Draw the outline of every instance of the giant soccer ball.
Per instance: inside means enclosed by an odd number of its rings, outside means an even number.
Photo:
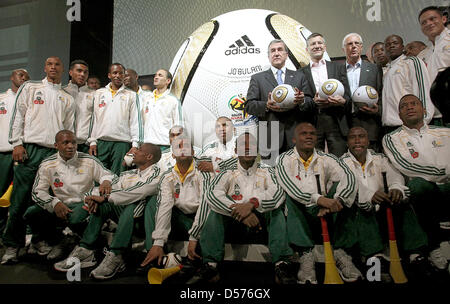
[[[289,69],[295,70],[309,63],[309,55],[306,51],[306,38],[312,33],[298,22],[289,17],[273,11],[254,9],[244,9],[230,12],[219,16],[202,25],[185,40],[175,56],[171,65],[170,70],[174,76],[171,91],[182,103],[183,116],[187,132],[191,136],[195,147],[201,147],[205,144],[215,140],[214,124],[216,119],[221,116],[227,116],[232,120],[238,135],[246,130],[256,135],[258,119],[244,111],[247,91],[251,75],[270,68],[268,56],[268,44],[275,39],[282,39],[289,48],[289,57],[286,64]],[[330,59],[326,53],[325,58]]]

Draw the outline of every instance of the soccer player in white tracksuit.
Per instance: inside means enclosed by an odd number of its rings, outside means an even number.
[[[3,239],[7,249],[2,259],[2,263],[16,260],[18,249],[25,245],[25,226],[23,215],[31,199],[30,195],[35,175],[42,160],[54,154],[54,139],[57,132],[64,129],[74,131],[75,115],[75,107],[73,97],[61,89],[61,80],[63,69],[62,61],[57,57],[51,57],[46,60],[44,70],[48,76],[41,81],[30,81],[23,84],[18,91],[16,101],[10,123],[9,140],[13,147],[13,160],[19,162],[14,171],[14,184],[9,211],[9,218]]]
[[[200,163],[199,166],[204,166],[213,172],[220,172],[219,163],[226,160],[236,156],[235,150],[236,144],[236,137],[234,136],[235,130],[232,121],[227,117],[219,117],[216,121],[215,130],[217,139],[211,143],[205,146],[199,156],[202,159],[207,158],[211,160],[210,164],[205,163],[203,164]]]
[[[55,146],[58,152],[44,160],[39,167],[32,190],[32,199],[36,204],[28,208],[24,216],[26,222],[30,225],[33,235],[30,249],[42,256],[47,255],[48,259],[58,258],[64,249],[61,244],[62,234],[59,228],[64,229],[67,222],[70,229],[81,236],[86,226],[85,222],[89,214],[84,207],[84,194],[93,188],[95,182],[100,184],[102,194],[110,192],[111,184],[116,176],[104,167],[97,158],[81,152],[77,152],[77,146],[75,134],[70,131],[64,130],[57,133],[55,140]]]
[[[197,248],[203,226],[209,211],[208,205],[205,199],[205,195],[212,176],[210,172],[202,172],[197,169],[193,155],[193,150],[189,139],[183,135],[175,138],[172,142],[172,148],[176,161],[176,165],[165,173],[161,178],[159,188],[156,204],[151,203],[147,204],[145,212],[145,221],[151,224],[146,226],[146,249],[149,250],[146,257],[140,266],[145,266],[155,260],[160,265],[164,252],[164,246],[168,240],[170,235],[175,238],[184,240],[187,236],[189,241],[188,248],[188,257],[192,260],[199,258]]]
[[[420,254],[427,244],[427,238],[417,219],[411,206],[407,201],[409,197],[409,189],[405,185],[405,180],[398,170],[393,166],[385,156],[367,148],[369,144],[368,134],[366,130],[360,127],[355,127],[349,130],[347,143],[349,150],[339,159],[346,164],[354,174],[358,183],[358,192],[355,203],[359,207],[355,218],[359,251],[360,255],[367,259],[373,256],[378,256],[383,252],[388,235],[385,207],[388,206],[392,208],[397,239],[400,249],[407,254],[414,255]],[[383,173],[386,177],[387,191],[385,193]]]
[[[429,258],[433,265],[439,269],[446,269],[447,261],[442,255],[440,247],[441,242],[449,239],[440,228],[440,221],[448,221],[450,216],[450,208],[448,203],[450,198],[450,129],[448,128],[427,125],[424,120],[425,110],[417,96],[411,95],[406,95],[401,98],[399,105],[399,115],[403,125],[383,138],[383,147],[386,155],[392,163],[408,180],[407,185],[410,190],[411,195],[410,199],[421,225],[428,237],[428,244]]]
[[[118,181],[113,183],[111,193],[106,200],[103,196],[99,196],[97,187],[86,197],[91,215],[89,223],[84,233],[79,246],[72,251],[68,258],[54,265],[55,269],[62,271],[66,271],[71,268],[70,259],[74,257],[80,259],[82,268],[96,265],[94,251],[104,223],[109,217],[118,223],[110,248],[100,265],[89,274],[97,279],[105,279],[112,278],[116,273],[125,270],[125,261],[122,253],[130,247],[134,228],[135,218],[142,216],[146,203],[151,204],[150,198],[157,194],[158,184],[161,176],[161,172],[157,164],[161,154],[160,148],[155,145],[146,143],[142,145],[135,153],[134,162],[138,168],[122,172]]]
[[[175,125],[179,125],[183,126],[181,107],[181,103],[170,91],[169,87],[172,81],[172,76],[170,72],[163,69],[159,69],[154,76],[154,85],[156,89],[149,95],[144,95],[144,99],[142,101],[142,113],[145,137],[144,138],[144,142],[152,143],[160,146],[162,150],[164,150],[170,147],[169,134],[170,128]]]
[[[237,138],[235,152],[239,156],[226,161],[226,168],[217,175],[212,182],[208,194],[208,203],[211,209],[200,240],[204,264],[200,272],[200,279],[208,281],[214,281],[218,280],[217,264],[223,261],[225,249],[225,232],[231,230],[236,233],[235,237],[241,239],[251,237],[251,230],[261,233],[262,227],[266,227],[268,234],[268,240],[264,239],[263,243],[267,242],[272,258],[272,262],[275,266],[275,281],[280,284],[288,284],[296,281],[291,274],[289,260],[293,253],[287,242],[286,223],[284,213],[285,193],[277,182],[273,169],[257,161],[257,140],[249,133],[243,133]]]
[[[299,282],[304,283],[308,282],[317,284],[314,265],[314,258],[312,250],[314,245],[323,243],[320,234],[320,224],[318,217],[331,213],[326,219],[330,229],[330,237],[332,241],[337,267],[344,281],[351,282],[355,281],[362,276],[360,272],[353,264],[350,256],[344,251],[353,247],[357,242],[353,220],[357,208],[353,204],[357,191],[357,184],[354,175],[347,166],[333,155],[324,153],[315,149],[317,139],[316,130],[310,123],[301,123],[296,126],[294,141],[296,147],[280,155],[275,168],[278,182],[288,195],[286,202],[287,206],[287,225],[289,242],[300,255],[300,269],[298,275]]]
[[[89,153],[98,157],[104,165],[118,175],[126,169],[122,164],[123,158],[127,153],[133,153],[139,146],[143,139],[143,132],[140,113],[139,112],[139,101],[135,92],[125,88],[123,81],[125,69],[120,63],[110,65],[108,76],[111,81],[107,86],[96,91],[94,97],[94,112],[88,141],[90,145]]]
[[[0,94],[0,168],[4,171],[0,173],[0,195],[3,195],[13,180],[13,163],[12,154],[13,146],[8,141],[8,133],[10,120],[12,115],[17,92],[19,88],[25,81],[29,80],[29,76],[26,70],[22,69],[17,69],[12,72],[10,78],[12,87],[5,92]],[[8,208],[0,208],[0,234],[2,234],[5,227],[8,214]]]
[[[435,108],[431,100],[429,92],[431,85],[430,78],[426,66],[423,61],[415,57],[408,57],[403,54],[403,42],[402,38],[396,35],[389,35],[385,41],[385,48],[390,60],[387,71],[384,75],[383,80],[382,103],[382,125],[390,131],[403,124],[398,115],[398,105],[401,97],[407,94],[414,94],[420,99],[426,111],[424,119],[427,124],[432,120],[435,112]]]
[[[86,83],[89,73],[89,68],[87,63],[82,60],[75,60],[70,63],[69,72],[71,79],[67,85],[63,89],[69,93],[74,99],[76,107],[76,121],[75,132],[77,139],[77,143],[78,151],[86,153],[89,153],[89,146],[87,141],[89,134],[89,129],[93,111],[94,94],[95,90],[89,88]]]

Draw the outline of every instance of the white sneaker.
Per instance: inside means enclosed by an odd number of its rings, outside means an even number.
[[[62,272],[66,272],[74,266],[74,257],[80,261],[80,268],[85,268],[90,267],[96,265],[96,260],[94,255],[94,251],[78,246],[75,247],[75,248],[69,255],[65,260],[58,262],[54,264],[54,269]]]
[[[352,258],[343,250],[341,249],[337,249],[335,250],[334,251],[334,256],[336,261],[336,265],[339,273],[342,279],[346,282],[354,282],[358,280],[358,278],[363,277],[361,273],[352,262]]]
[[[104,280],[105,279],[109,279],[115,276],[117,272],[121,272],[125,270],[125,263],[123,259],[121,254],[117,255],[112,252],[113,251],[108,251],[105,257],[99,266],[90,273],[90,276],[95,278]]]
[[[1,261],[1,264],[9,264],[16,263],[18,262],[18,258],[17,258],[19,250],[19,248],[11,247],[7,247]]]
[[[441,248],[434,249],[436,250],[431,251],[428,258],[430,262],[431,262],[433,266],[441,270],[444,270],[447,266],[447,261],[445,257],[442,254]]]
[[[304,252],[300,258],[299,257],[300,267],[297,275],[298,281],[296,281],[300,284],[305,284],[308,282],[311,284],[318,284],[316,277],[315,267],[315,263],[313,250],[309,250],[311,251]]]
[[[76,243],[75,237],[74,237],[70,235],[65,235],[61,241],[61,242],[54,246],[47,256],[48,261],[49,260],[55,260],[63,258],[66,255],[73,250],[77,242]]]
[[[52,246],[49,246],[47,242],[45,241],[40,241],[36,243],[31,243],[27,252],[29,254],[37,254],[41,256],[45,256],[49,254],[49,253],[52,249]]]

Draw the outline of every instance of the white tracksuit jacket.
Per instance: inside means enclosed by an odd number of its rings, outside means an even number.
[[[247,203],[249,199],[254,197],[258,199],[259,205],[256,210],[261,213],[273,210],[279,207],[285,200],[285,195],[281,187],[277,182],[273,169],[259,162],[255,162],[248,170],[244,169],[239,162],[238,158],[234,158],[227,161],[227,169],[219,173],[212,181],[208,195],[208,202],[212,210],[216,212],[227,216],[231,216],[232,209],[229,207],[233,204],[238,203]]]
[[[12,115],[16,97],[16,93],[9,89],[5,92],[0,94],[0,148],[0,152],[9,152],[13,150],[13,146],[8,142],[8,133],[10,121]]]
[[[94,187],[94,182],[101,183],[106,180],[113,182],[117,177],[110,171],[105,168],[97,158],[81,152],[77,152],[73,158],[65,162],[58,152],[47,158],[42,162],[36,175],[32,191],[32,198],[39,206],[53,213],[53,209],[58,202],[62,202],[67,205],[84,201],[85,194]],[[50,187],[55,196],[50,195],[49,191]]]
[[[442,127],[424,125],[420,131],[403,126],[392,132],[384,136],[382,143],[386,155],[394,166],[404,175],[408,177],[420,177],[430,182],[443,183],[450,183],[450,129]]]
[[[429,74],[424,62],[416,57],[408,57],[401,55],[393,61],[388,64],[388,68],[383,78],[382,105],[382,126],[401,126],[402,122],[399,116],[399,111],[398,107],[401,97],[407,94],[413,94],[420,99],[426,111],[426,116],[424,119],[428,124],[434,116],[435,109],[430,97],[429,93],[431,85]]]
[[[93,106],[95,90],[90,89],[86,84],[80,88],[76,85],[69,81],[69,84],[63,88],[66,91],[74,98],[75,102],[76,109],[75,114],[76,120],[75,132],[77,140],[77,144],[87,144],[87,140],[89,136],[89,129],[92,117],[93,111]]]
[[[144,128],[144,135],[145,133],[144,142],[147,143],[152,143],[158,145],[170,145],[169,136],[169,129],[175,125],[179,125],[183,126],[181,110],[181,105],[178,99],[167,90],[156,100],[153,93],[144,95],[142,109],[142,113]]]
[[[347,207],[351,207],[355,199],[357,192],[357,183],[354,175],[345,163],[343,163],[333,155],[324,153],[318,150],[314,150],[313,157],[307,171],[304,166],[295,147],[279,155],[275,169],[278,182],[288,195],[296,201],[303,204],[308,207],[316,205],[318,199],[322,196],[318,191],[316,179],[317,174],[320,178],[320,184],[322,193],[326,193],[330,189],[334,182],[339,182],[334,197],[342,199],[344,203]]]
[[[143,138],[143,132],[140,113],[139,112],[139,101],[135,92],[125,88],[123,84],[113,98],[110,89],[110,83],[107,86],[96,91],[94,97],[94,112],[92,122],[92,126],[88,141],[91,146],[97,144],[97,140],[128,142],[132,143],[132,147],[138,147]]]
[[[54,148],[55,136],[57,132],[64,129],[69,130],[74,132],[75,118],[75,104],[72,96],[62,89],[60,84],[55,84],[48,82],[46,78],[41,81],[27,81],[20,87],[18,91],[9,129],[9,142],[14,146],[22,145],[24,143],[34,143],[49,148]]]
[[[446,68],[450,66],[450,29],[446,28],[441,32],[442,33],[435,38],[435,43],[432,54],[429,59],[427,66],[429,72],[431,84],[434,81],[439,71]]]
[[[388,190],[396,189],[402,192],[403,198],[409,197],[409,189],[405,185],[404,177],[397,171],[383,154],[375,153],[373,150],[367,149],[365,166],[364,170],[359,162],[350,151],[341,156],[340,160],[346,164],[354,174],[358,183],[358,193],[356,203],[359,207],[365,210],[369,210],[373,208],[371,200],[374,194],[378,191],[384,191],[384,184],[382,174],[382,172],[386,172],[386,177],[388,188]]]
[[[215,141],[205,146],[201,152],[200,157],[205,157],[210,158],[213,165],[214,172],[220,171],[219,167],[219,163],[221,162],[237,156],[235,152],[236,142],[236,137],[234,137],[224,145],[218,140]]]
[[[195,168],[190,172],[182,183],[178,174],[174,168],[165,172],[160,181],[158,197],[157,202],[158,206],[155,229],[152,235],[154,241],[154,245],[162,246],[167,242],[169,234],[171,230],[171,222],[172,208],[176,207],[181,210],[184,214],[195,214],[195,218],[192,226],[188,232],[190,236],[189,240],[199,240],[201,231],[209,213],[209,208],[205,198],[205,193],[210,182],[211,174],[206,172],[202,172]]]

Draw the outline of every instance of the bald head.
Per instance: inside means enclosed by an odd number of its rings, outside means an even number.
[[[72,131],[68,130],[60,130],[55,136],[55,143],[57,143],[61,141],[63,137],[67,136],[71,136],[75,137],[75,135]]]

